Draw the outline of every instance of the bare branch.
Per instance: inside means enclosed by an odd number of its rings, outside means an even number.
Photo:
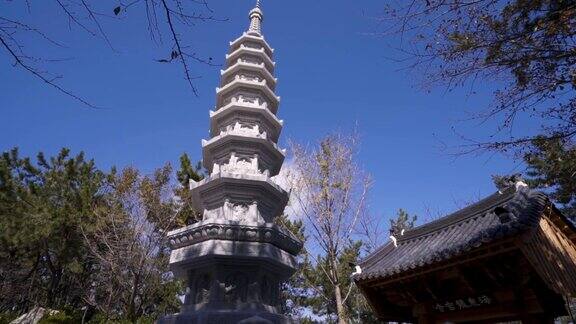
[[[0,34],[0,42],[3,46],[14,59],[17,65],[22,67],[29,72],[41,80],[45,83],[56,89],[62,93],[74,99],[91,108],[97,109],[98,107],[90,103],[84,99],[74,94],[70,91],[58,85],[51,80],[48,79],[36,70],[28,65],[22,61],[18,55],[14,52],[6,42]]]
[[[474,118],[484,122],[491,120],[500,124],[498,131],[506,131],[507,140],[482,142],[473,152],[512,150],[520,151],[530,145],[530,141],[514,139],[512,133],[516,120],[521,116],[540,120],[545,137],[554,140],[557,133],[563,133],[566,138],[576,130],[576,124],[573,119],[576,108],[574,104],[574,66],[576,62],[576,32],[573,27],[576,20],[576,5],[572,2],[530,2],[499,0],[413,0],[408,2],[396,2],[386,6],[385,15],[377,18],[377,22],[384,25],[381,35],[398,37],[400,45],[397,49],[403,59],[395,60],[405,63],[406,69],[416,71],[422,78],[422,85],[427,88],[433,85],[443,85],[447,91],[469,85],[471,94],[480,81],[500,85],[494,93],[493,101],[486,110],[475,113]],[[547,126],[554,111],[555,127]],[[525,139],[535,138],[535,134],[525,136]],[[465,149],[462,154],[471,153]]]
[[[185,77],[190,87],[195,95],[198,96],[197,88],[193,85],[192,79],[195,79],[199,77],[191,78],[190,71],[186,60],[182,54],[183,52],[181,48],[180,41],[176,32],[173,25],[171,17],[171,11],[166,3],[166,0],[161,0],[162,3],[165,10],[166,19],[170,29],[173,40],[177,49],[177,53],[179,58],[181,62],[185,73]]]

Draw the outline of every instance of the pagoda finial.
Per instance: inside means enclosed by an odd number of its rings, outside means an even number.
[[[260,0],[257,0],[256,5],[250,12],[249,15],[250,20],[250,24],[248,32],[251,33],[261,34],[261,24],[263,20],[263,13],[260,7]]]

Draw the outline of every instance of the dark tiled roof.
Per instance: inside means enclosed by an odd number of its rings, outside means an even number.
[[[543,193],[522,188],[517,191],[512,187],[501,194],[497,192],[478,202],[454,213],[408,231],[398,239],[396,248],[391,241],[380,248],[361,262],[362,274],[355,277],[355,281],[361,281],[387,277],[450,259],[470,250],[499,239],[517,234],[535,225],[549,202],[547,198]],[[506,208],[513,216],[511,221],[502,223],[494,211],[498,207]]]

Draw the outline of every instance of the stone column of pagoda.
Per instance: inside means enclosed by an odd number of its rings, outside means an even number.
[[[169,233],[171,248],[170,266],[176,276],[186,280],[187,290],[181,313],[162,318],[162,323],[216,323],[261,322],[282,323],[287,321],[280,313],[280,284],[291,276],[295,269],[295,256],[302,247],[299,241],[273,224],[274,218],[282,215],[289,196],[271,178],[279,173],[286,153],[277,144],[283,123],[276,116],[280,99],[275,93],[277,80],[274,76],[273,50],[263,37],[261,30],[263,14],[259,2],[251,12],[249,30],[231,43],[226,59],[226,68],[221,71],[221,84],[216,90],[216,107],[210,114],[210,139],[202,141],[203,163],[209,174],[203,181],[190,183],[194,205],[203,212],[203,221]]]

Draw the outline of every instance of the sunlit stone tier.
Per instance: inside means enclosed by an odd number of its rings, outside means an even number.
[[[266,133],[268,138],[274,142],[277,142],[283,125],[283,121],[279,119],[267,109],[267,103],[240,101],[235,100],[223,107],[215,111],[210,111],[210,125],[211,127],[210,132],[211,136],[218,136],[221,132],[226,131],[228,126],[238,123],[245,125],[258,125],[259,129]]]
[[[221,88],[216,88],[217,98],[216,106],[219,107],[225,106],[234,100],[251,100],[255,101],[266,102],[269,110],[276,115],[280,101],[280,97],[275,95],[275,94],[268,86],[265,79],[259,81],[255,80],[243,79],[240,76],[236,77],[232,81]]]
[[[274,218],[281,215],[288,201],[288,194],[271,180],[266,174],[246,174],[224,171],[220,171],[197,183],[191,185],[193,200],[198,209],[203,211],[203,221],[220,220],[233,221],[253,225],[268,223],[272,223]]]
[[[164,317],[159,323],[289,323],[287,319],[281,315],[281,303],[280,294],[281,284],[292,275],[296,268],[295,253],[301,249],[301,243],[272,224],[257,226],[240,226],[232,222],[201,222],[170,233],[172,252],[170,258],[171,269],[176,276],[187,278],[188,286],[180,313]]]
[[[226,60],[228,66],[234,65],[238,60],[242,60],[247,62],[251,62],[257,64],[264,63],[264,67],[272,74],[274,73],[275,62],[268,55],[264,47],[257,48],[246,46],[245,44],[241,44],[235,51],[230,54],[226,54]]]
[[[280,150],[275,143],[267,138],[267,134],[261,133],[254,127],[251,133],[235,130],[233,126],[232,129],[224,132],[217,136],[207,141],[203,140],[202,144],[203,148],[203,165],[211,174],[216,165],[224,165],[229,163],[234,154],[238,160],[252,163],[253,159],[257,159],[257,165],[259,170],[263,173],[267,171],[271,177],[278,174],[285,157],[285,150]]]
[[[290,276],[294,271],[296,265],[295,260],[293,255],[285,251],[270,243],[260,242],[238,241],[215,239],[211,239],[195,244],[189,245],[175,249],[170,259],[172,269],[175,274],[184,274],[192,272],[198,268],[213,264],[214,260],[219,261],[224,264],[228,263],[237,273],[241,264],[249,265],[251,269],[265,268],[267,274],[272,272],[270,268],[274,268],[276,272],[274,277],[278,279],[284,279]],[[256,271],[246,271],[245,275],[248,276]],[[218,281],[224,282],[228,281],[224,278]],[[228,269],[225,273],[233,272]],[[194,256],[193,261],[191,256]],[[201,301],[196,298],[196,301]]]
[[[244,32],[240,37],[229,43],[230,46],[229,53],[233,53],[237,49],[238,49],[242,43],[246,46],[256,48],[264,47],[266,52],[268,56],[273,56],[274,49],[266,42],[264,36],[251,34]]]
[[[265,69],[263,64],[258,64],[247,62],[240,60],[236,60],[234,63],[224,70],[221,70],[221,86],[226,85],[234,79],[236,75],[256,75],[261,78],[266,80],[269,87],[273,90],[276,86],[277,80],[267,69]]]

